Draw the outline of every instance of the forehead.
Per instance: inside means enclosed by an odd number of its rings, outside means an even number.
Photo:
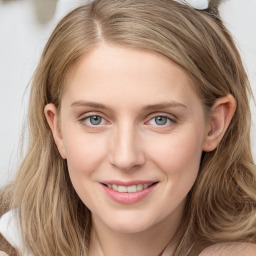
[[[166,57],[154,52],[143,50],[103,44],[93,50],[88,54],[79,59],[72,67],[69,71],[65,80],[65,88],[63,96],[63,100],[70,102],[85,99],[102,103],[107,105],[116,103],[122,106],[126,104],[156,104],[160,101],[176,101],[183,102],[187,104],[193,104],[199,99],[193,89],[192,82],[186,72],[179,66]]]

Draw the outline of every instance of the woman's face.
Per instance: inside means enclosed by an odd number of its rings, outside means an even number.
[[[129,233],[144,231],[160,223],[178,222],[182,214],[186,197],[197,177],[200,161],[208,126],[205,119],[202,105],[198,97],[192,88],[192,83],[183,69],[166,58],[156,53],[104,44],[95,49],[76,63],[69,72],[66,78],[59,119],[60,137],[56,142],[62,156],[67,159],[70,178],[77,193],[86,206],[90,209],[94,221],[99,227],[103,226],[116,231]]]

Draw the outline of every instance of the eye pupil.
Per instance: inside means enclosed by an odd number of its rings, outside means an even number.
[[[99,125],[101,123],[102,119],[101,117],[97,116],[91,116],[90,119],[91,124],[95,125]]]
[[[161,116],[157,116],[156,118],[155,116],[155,121],[157,125],[165,125],[167,122],[167,117]]]

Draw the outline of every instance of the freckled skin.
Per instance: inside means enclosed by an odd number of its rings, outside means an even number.
[[[140,234],[145,237],[155,239],[156,232],[162,241],[154,243],[156,248],[166,245],[177,229],[179,224],[187,194],[193,185],[197,176],[205,138],[208,130],[201,102],[191,86],[191,82],[186,74],[180,67],[161,55],[151,52],[107,45],[102,45],[78,61],[68,73],[61,105],[60,120],[61,139],[57,144],[60,152],[67,161],[71,180],[75,189],[82,200],[92,212],[93,226],[102,240],[109,241],[114,234]],[[105,194],[100,183],[105,180],[119,180],[123,181],[138,180],[151,180],[159,182],[156,188],[144,199],[131,205],[123,205],[114,201]],[[94,125],[90,122],[90,115],[102,117],[100,124]],[[157,107],[145,110],[148,105],[172,103],[169,107]],[[156,116],[167,116],[166,123],[160,118],[161,122],[156,123]],[[106,108],[89,105],[84,102],[100,104]]]

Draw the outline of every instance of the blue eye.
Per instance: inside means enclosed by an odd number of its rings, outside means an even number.
[[[84,119],[85,122],[89,123],[89,125],[93,126],[97,126],[102,124],[106,121],[101,117],[96,115],[91,115],[93,116],[89,116],[85,118]]]
[[[149,123],[155,125],[160,126],[164,126],[168,124],[172,121],[169,117],[165,116],[164,116],[158,115],[160,116],[156,116],[149,121]]]

